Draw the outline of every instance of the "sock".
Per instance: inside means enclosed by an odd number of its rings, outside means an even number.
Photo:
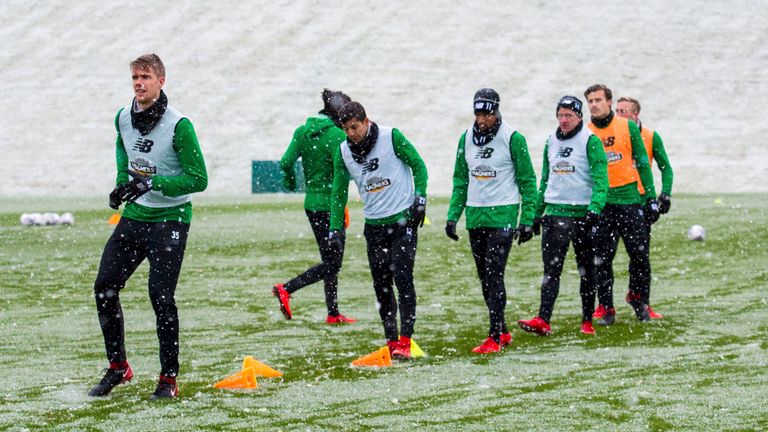
[[[124,361],[120,362],[109,362],[109,369],[127,369],[129,365],[127,361]]]
[[[176,378],[177,377],[173,376],[160,375],[159,380],[159,381],[164,382],[171,384],[176,384]]]

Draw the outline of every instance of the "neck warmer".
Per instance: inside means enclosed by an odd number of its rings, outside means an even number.
[[[167,108],[168,101],[166,96],[161,89],[159,98],[148,108],[138,112],[136,111],[137,105],[135,98],[131,111],[131,120],[133,128],[137,129],[143,135],[148,135],[157,124]]]
[[[361,164],[365,162],[365,158],[370,152],[378,139],[379,130],[378,126],[373,122],[371,122],[369,128],[368,133],[360,143],[356,144],[347,139],[347,143],[350,150],[355,161],[356,162]]]
[[[604,128],[608,126],[611,122],[614,116],[614,114],[612,110],[611,110],[607,116],[601,119],[597,119],[593,117],[591,119],[592,123],[599,128]]]
[[[491,142],[494,138],[499,129],[501,121],[500,116],[497,116],[496,122],[489,129],[481,133],[476,122],[473,126],[473,143],[478,146],[482,146]]]
[[[566,134],[563,134],[559,126],[556,131],[556,137],[561,140],[566,140],[571,138],[577,134],[578,133],[579,133],[583,126],[583,121],[582,121],[570,132]]]

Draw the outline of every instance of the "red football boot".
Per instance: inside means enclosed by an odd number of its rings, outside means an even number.
[[[526,332],[539,334],[544,336],[549,335],[552,333],[550,325],[540,317],[537,316],[530,320],[519,320],[517,323],[521,329],[525,330]]]
[[[291,320],[292,318],[292,314],[290,308],[290,295],[284,288],[284,284],[276,284],[273,288],[272,292],[274,296],[278,298],[280,306],[280,310],[286,319]]]
[[[163,399],[175,399],[178,395],[178,386],[175,377],[168,377],[161,375],[158,382],[156,389],[150,399],[152,400]]]
[[[602,318],[598,320],[597,324],[598,324],[602,326],[608,326],[614,324],[615,322],[616,311],[615,308],[605,308],[605,312]]]
[[[581,329],[580,330],[582,334],[591,335],[595,335],[595,331],[593,325],[591,321],[583,321],[581,325]]]
[[[398,341],[389,341],[389,339],[386,343],[389,349],[390,357],[392,357],[392,353],[398,348]]]
[[[654,311],[653,310],[649,304],[647,307],[650,319],[662,319],[663,317],[663,315]]]
[[[639,321],[644,322],[650,321],[648,306],[642,299],[640,293],[632,293],[631,291],[627,293],[625,298],[626,302],[630,304],[635,312],[636,316]]]
[[[133,376],[133,372],[131,367],[126,361],[122,364],[110,363],[110,367],[105,370],[105,374],[101,381],[90,390],[88,394],[89,396],[96,397],[106,396],[118,385],[126,383],[132,380]]]
[[[399,340],[398,340],[394,349],[390,348],[392,358],[399,359],[403,360],[411,358],[411,338],[403,336],[400,336]]]
[[[339,314],[335,316],[329,315],[327,316],[326,323],[329,324],[342,324],[346,323],[349,324],[357,322],[357,320],[353,318],[349,317],[347,317],[339,313]]]
[[[593,319],[600,319],[604,317],[607,311],[607,309],[604,305],[600,304],[599,304],[597,308],[595,310],[592,316]]]
[[[482,344],[474,348],[473,348],[472,352],[479,354],[486,354],[497,353],[501,351],[501,345],[495,341],[492,337],[488,337]]]
[[[512,336],[510,331],[506,333],[502,333],[500,336],[500,344],[502,347],[510,344],[512,340]]]

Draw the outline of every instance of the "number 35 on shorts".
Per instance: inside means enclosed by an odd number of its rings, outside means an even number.
[[[180,232],[175,230],[174,230],[170,232],[170,238],[168,242],[168,247],[172,247],[179,246],[180,242]]]

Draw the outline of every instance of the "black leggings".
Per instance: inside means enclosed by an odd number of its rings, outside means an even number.
[[[413,273],[417,244],[418,235],[417,230],[396,223],[387,225],[377,225],[365,224],[364,233],[367,243],[367,253],[372,276],[375,293],[386,338],[390,341],[398,340],[397,316],[398,301],[401,321],[400,335],[407,337],[412,336],[416,319],[416,296],[413,278]],[[393,289],[393,281],[397,288],[398,294],[396,299]]]
[[[339,314],[337,302],[338,273],[342,265],[344,249],[337,251],[329,246],[328,239],[330,220],[330,212],[305,210],[308,219],[312,228],[320,254],[322,262],[308,269],[285,284],[286,291],[292,293],[306,286],[322,280],[324,281],[325,299],[329,315],[335,316]]]
[[[577,218],[553,216],[545,216],[542,220],[542,254],[544,273],[541,290],[541,300],[539,312],[539,316],[549,323],[552,315],[555,303],[559,293],[561,275],[568,250],[569,244],[573,244],[578,271],[580,275],[580,294],[582,302],[582,321],[591,321],[594,310],[594,304],[596,291],[594,277],[594,254],[591,237],[583,224],[583,218]]]
[[[124,326],[124,320],[119,294],[126,282],[146,257],[149,263],[148,289],[150,298],[156,317],[156,328],[159,341],[159,353],[162,375],[173,377],[179,373],[178,357],[179,351],[178,335],[179,331],[178,314],[174,296],[184,254],[190,224],[175,222],[165,222],[151,223],[122,218],[105,246],[94,288],[95,297],[99,320],[103,334],[107,356],[110,362],[119,362],[126,361]]]
[[[489,228],[468,229],[471,248],[481,285],[483,296],[489,311],[489,336],[497,340],[501,333],[507,333],[508,331],[505,320],[506,292],[504,281],[504,277],[507,260],[511,246],[514,229]]]
[[[651,267],[650,260],[650,243],[652,236],[652,224],[646,221],[646,225],[648,233],[648,241],[649,263],[649,272]],[[646,305],[650,305],[650,300],[651,284],[649,278],[649,283],[646,291],[642,300]]]
[[[598,298],[599,302],[607,308],[613,308],[613,291],[614,277],[612,265],[617,249],[619,238],[623,239],[629,259],[629,291],[634,295],[639,295],[641,299],[649,299],[651,279],[651,267],[649,257],[649,246],[650,232],[644,219],[642,206],[638,204],[627,205],[607,204],[602,212],[595,239],[595,264]]]

